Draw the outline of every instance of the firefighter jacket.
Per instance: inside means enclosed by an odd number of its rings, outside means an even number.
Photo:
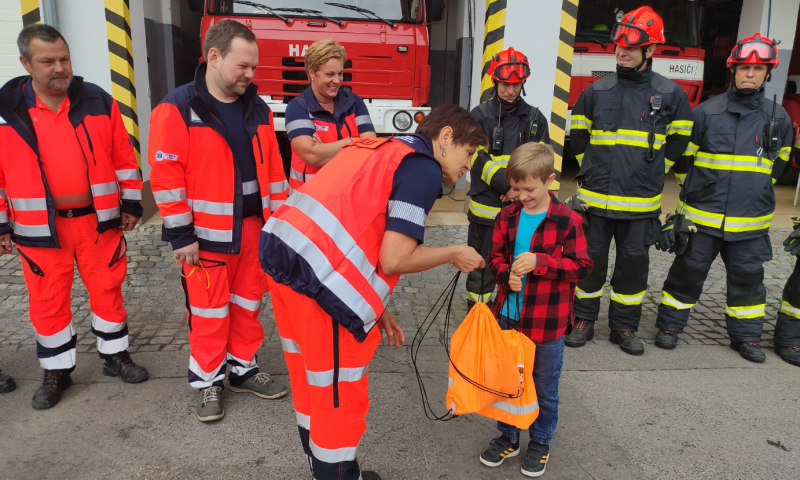
[[[579,186],[579,197],[589,205],[589,213],[610,218],[623,219],[649,218],[659,216],[665,175],[683,153],[689,141],[693,119],[689,101],[684,91],[674,82],[652,71],[652,59],[645,70],[625,75],[614,73],[593,83],[582,92],[572,111],[571,120],[570,143],[581,168],[576,180]]]
[[[129,135],[124,125],[117,102],[101,88],[74,76],[67,93],[70,103],[68,115],[88,165],[88,173],[93,205],[97,215],[98,233],[120,227],[121,211],[137,217],[142,217],[141,196],[142,180]],[[56,208],[39,160],[38,141],[23,93],[23,87],[31,77],[23,76],[10,80],[0,90],[0,235],[11,232],[11,239],[22,246],[61,248],[55,225]]]
[[[790,156],[793,138],[792,122],[785,110],[760,94],[740,95],[729,89],[726,93],[712,98],[694,109],[694,126],[689,144],[684,155],[675,168],[675,174],[682,186],[678,210],[686,214],[701,231],[732,242],[767,235],[775,207],[774,183],[781,175]],[[779,144],[767,149],[763,144],[765,128],[772,121],[773,105]]]
[[[478,147],[471,160],[470,187],[468,194],[470,198],[468,217],[471,222],[490,226],[494,225],[495,218],[503,207],[509,204],[501,202],[500,195],[506,194],[511,187],[505,173],[511,153],[519,146],[527,142],[549,143],[549,130],[547,120],[538,108],[532,107],[521,98],[513,111],[502,110],[503,139],[501,151],[492,150],[494,130],[498,125],[498,115],[501,107],[499,101],[494,97],[472,110],[472,115],[480,122],[489,141],[489,147]]]
[[[232,152],[227,132],[205,83],[206,63],[201,63],[196,70],[194,81],[178,88],[169,94],[152,112],[149,142],[150,179],[155,200],[160,210],[163,223],[162,238],[172,244],[173,250],[198,242],[202,250],[231,254],[240,253],[242,231],[243,183]],[[257,178],[262,198],[262,213],[265,220],[286,200],[288,189],[274,129],[273,114],[267,105],[257,94],[257,86],[251,83],[241,97],[244,104],[245,115],[244,124],[251,141],[256,162]]]
[[[395,172],[406,155],[417,153],[436,161],[427,143],[415,135],[393,138],[363,138],[348,145],[312,179],[291,194],[289,199],[267,222],[262,231],[260,246],[260,256],[263,269],[277,282],[290,286],[293,290],[316,300],[325,312],[362,342],[386,308],[392,291],[400,276],[385,274],[378,263],[380,249],[386,226],[388,205]]]

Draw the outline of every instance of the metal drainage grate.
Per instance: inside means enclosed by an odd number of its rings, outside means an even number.
[[[603,78],[613,74],[615,72],[611,71],[591,71],[592,75],[590,75],[594,78]]]

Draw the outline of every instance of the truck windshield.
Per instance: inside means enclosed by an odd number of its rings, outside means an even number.
[[[282,16],[300,18],[320,18],[327,17],[345,20],[372,21],[381,22],[377,20],[371,20],[359,12],[325,4],[326,2],[339,3],[368,9],[379,17],[393,22],[406,23],[416,23],[421,0],[372,0],[368,1],[360,0],[249,0],[254,4],[260,4],[270,8]],[[251,5],[241,4],[231,0],[211,0],[210,5],[210,10],[213,14],[224,15],[274,16],[267,11]],[[319,11],[321,14],[302,13],[281,11],[286,8],[293,9],[305,9]]]
[[[642,0],[600,0],[593,2],[581,2],[578,11],[576,41],[598,43],[598,40],[611,45],[610,30],[621,16],[620,12],[629,12],[641,6]],[[653,0],[648,3],[653,9],[664,21],[664,32],[667,40],[667,44],[682,47],[695,47],[699,46],[696,2],[691,0]]]

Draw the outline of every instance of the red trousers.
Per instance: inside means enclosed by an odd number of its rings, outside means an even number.
[[[17,245],[30,298],[30,317],[36,333],[37,353],[42,369],[71,369],[76,365],[76,332],[72,322],[71,295],[75,264],[88,291],[92,322],[92,331],[97,337],[97,349],[101,356],[113,354],[127,349],[129,344],[127,327],[121,287],[126,275],[127,265],[125,236],[121,230],[115,229],[97,235],[97,215],[91,214],[73,218],[56,217],[55,225],[61,248],[26,247]]]
[[[187,319],[189,326],[189,340],[191,351],[188,378],[192,388],[201,389],[214,385],[222,387],[226,372],[226,363],[231,366],[229,381],[236,386],[258,372],[256,352],[264,340],[264,330],[258,318],[261,308],[263,294],[267,292],[266,274],[261,270],[258,251],[262,220],[258,217],[247,217],[243,222],[240,254],[224,254],[200,250],[200,262],[193,266],[182,263],[183,286],[187,296]]]
[[[317,302],[281,283],[276,282],[268,276],[273,308],[290,377],[298,427],[304,450],[309,460],[314,478],[318,480],[356,480],[360,478],[360,470],[356,459],[359,442],[366,428],[365,418],[369,409],[368,388],[368,366],[381,340],[377,327],[372,329],[363,343],[359,342],[320,308]]]

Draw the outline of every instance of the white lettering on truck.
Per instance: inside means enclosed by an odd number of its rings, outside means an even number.
[[[307,45],[303,45],[302,52],[301,54],[300,49],[300,45],[298,44],[289,44],[289,56],[296,57],[303,56],[303,58],[306,54],[307,50],[310,47]]]

